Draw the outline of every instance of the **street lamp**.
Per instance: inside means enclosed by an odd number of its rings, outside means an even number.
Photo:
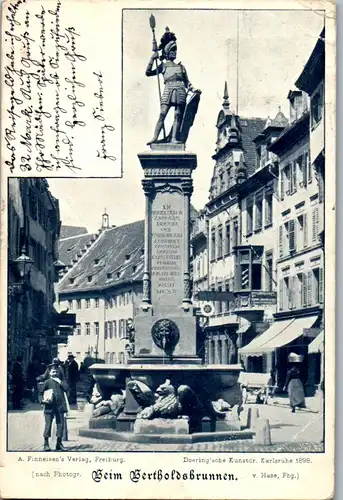
[[[22,293],[27,279],[29,275],[31,268],[34,263],[34,261],[27,255],[25,246],[23,246],[21,251],[21,255],[17,258],[11,263],[14,269],[16,276],[19,277],[19,281],[14,283],[9,283],[9,293]]]

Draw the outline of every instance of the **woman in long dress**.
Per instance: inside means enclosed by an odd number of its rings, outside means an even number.
[[[290,367],[287,373],[286,380],[284,388],[285,392],[287,389],[290,402],[290,405],[292,413],[295,413],[296,407],[303,408],[305,407],[305,396],[304,387],[300,377],[300,372],[298,368],[294,365]]]

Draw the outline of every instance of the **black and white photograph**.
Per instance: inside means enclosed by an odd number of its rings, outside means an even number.
[[[334,262],[328,263],[328,240],[334,252],[334,216],[335,194],[328,199],[325,171],[329,153],[326,144],[328,126],[333,127],[333,111],[327,112],[327,71],[327,22],[324,9],[178,8],[130,8],[130,3],[117,10],[121,28],[121,71],[115,86],[107,84],[106,71],[97,74],[99,88],[89,90],[76,80],[78,64],[84,61],[74,45],[70,55],[73,65],[73,121],[67,136],[62,130],[65,118],[59,104],[54,140],[70,149],[74,129],[83,140],[81,157],[87,159],[87,176],[71,165],[71,159],[47,161],[47,149],[38,146],[39,168],[15,168],[15,146],[6,164],[6,210],[7,272],[7,385],[6,450],[16,461],[57,460],[59,472],[45,470],[51,481],[68,477],[66,461],[86,461],[88,469],[74,465],[83,489],[125,478],[121,465],[127,460],[131,485],[147,478],[159,487],[195,480],[200,495],[210,495],[210,480],[216,480],[215,499],[222,481],[237,482],[229,495],[236,495],[244,476],[249,478],[250,498],[255,498],[254,484],[279,485],[289,499],[310,480],[316,462],[333,448],[332,374],[326,371],[333,362],[334,322],[327,298],[334,300]],[[83,110],[75,94],[80,91],[89,105],[86,91],[93,92],[100,107],[93,107],[93,118],[100,116],[98,167],[91,171],[94,138],[85,117],[85,136],[80,126]],[[36,114],[36,128],[43,127],[51,117],[48,99]],[[83,27],[82,15],[78,29],[68,27],[66,35],[76,44]],[[251,464],[238,470],[213,465],[232,461]],[[106,14],[106,3],[99,2],[99,25],[94,28],[95,37]],[[270,468],[251,470],[269,456]],[[174,498],[195,498],[188,492],[181,491]],[[111,61],[110,47],[100,61]],[[20,145],[28,149],[28,131]],[[132,494],[121,488],[117,498]],[[324,485],[316,498],[324,498]],[[147,464],[153,455],[154,467]]]

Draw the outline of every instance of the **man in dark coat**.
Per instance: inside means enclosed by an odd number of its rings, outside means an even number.
[[[62,443],[63,432],[64,428],[64,417],[68,410],[68,407],[66,393],[68,391],[68,387],[67,383],[59,378],[59,371],[57,365],[51,365],[50,368],[49,378],[44,383],[41,388],[41,390],[43,397],[45,424],[44,435],[44,451],[50,451],[49,440],[51,436],[51,428],[54,417],[56,421],[56,436],[57,440],[56,445],[56,451],[64,451],[65,449]],[[44,392],[49,390],[52,390],[52,397],[49,402],[44,403]]]
[[[74,354],[69,353],[68,358],[65,364],[65,373],[66,377],[69,387],[69,403],[74,405],[77,404],[77,389],[76,384],[79,379],[79,371],[78,364],[75,360]]]

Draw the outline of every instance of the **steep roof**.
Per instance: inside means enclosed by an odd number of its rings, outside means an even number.
[[[88,232],[86,228],[87,227],[82,227],[66,225],[62,225],[61,227],[60,236],[61,239],[68,238],[75,236],[82,235],[80,234],[85,234]]]
[[[80,260],[62,279],[60,283],[60,293],[97,290],[110,287],[129,280],[141,280],[143,276],[144,256],[144,221],[140,221],[129,224],[105,230],[88,250]]]
[[[257,156],[255,143],[253,141],[254,138],[262,132],[264,128],[266,123],[266,119],[258,118],[248,118],[240,117],[239,121],[241,129],[242,148],[243,148],[247,170],[247,177],[251,176],[257,168]]]
[[[77,258],[77,255],[85,248],[87,244],[90,244],[92,239],[94,239],[96,235],[92,232],[91,234],[86,232],[86,234],[81,234],[74,236],[69,237],[59,240],[58,247],[59,255],[59,259],[63,264],[67,265],[71,265],[73,259]]]

